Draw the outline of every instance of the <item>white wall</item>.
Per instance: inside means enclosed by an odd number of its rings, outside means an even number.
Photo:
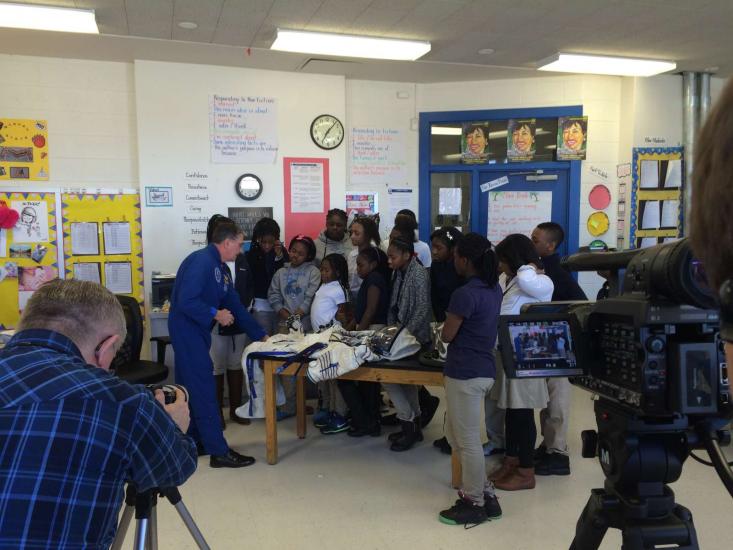
[[[145,282],[149,283],[151,271],[175,272],[182,259],[197,247],[191,244],[191,225],[183,222],[187,204],[183,201],[185,172],[207,173],[209,200],[199,216],[207,217],[215,213],[227,213],[227,207],[272,206],[275,218],[283,225],[283,156],[328,158],[330,163],[330,198],[332,207],[344,205],[345,185],[345,145],[329,152],[318,148],[310,139],[309,131],[312,120],[319,114],[330,113],[345,121],[345,82],[343,77],[302,74],[198,65],[137,61],[135,67],[140,186],[143,191],[146,186],[173,186],[173,208],[146,208],[143,204],[143,237],[145,253]],[[277,99],[278,154],[273,164],[211,164],[210,159],[209,130],[209,96],[214,93],[273,97]],[[235,194],[234,183],[237,177],[246,172],[254,173],[263,180],[264,192],[255,202],[245,202]]]
[[[0,74],[4,75],[0,89],[0,103],[3,117],[14,118],[44,119],[48,120],[49,142],[50,178],[48,182],[37,182],[41,187],[138,187],[136,121],[133,68],[131,64],[52,58],[17,56],[1,54],[0,59]]]

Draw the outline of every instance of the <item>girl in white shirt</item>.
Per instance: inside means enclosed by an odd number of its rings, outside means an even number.
[[[533,379],[519,380],[506,378],[497,363],[497,381],[491,395],[500,409],[506,409],[505,429],[506,433],[506,451],[503,466],[490,477],[498,489],[507,490],[533,489],[535,484],[533,454],[536,437],[536,429],[533,409],[545,408],[549,398],[545,379]],[[519,315],[522,305],[529,303],[551,301],[554,288],[551,279],[542,272],[543,266],[531,240],[525,235],[511,234],[497,245],[495,250],[499,261],[500,283],[504,292],[501,309],[501,315]]]
[[[386,253],[379,248],[382,244],[378,227],[373,218],[366,216],[360,216],[355,219],[350,226],[351,242],[353,246],[347,257],[348,270],[349,274],[349,288],[353,298],[357,295],[361,286],[362,281],[357,272],[357,258],[360,253],[369,248],[374,247],[379,255],[378,270],[388,282],[391,278],[387,264],[387,258]]]
[[[353,316],[348,285],[348,269],[346,259],[340,254],[329,254],[320,263],[321,284],[316,293],[311,306],[310,318],[312,327],[315,331],[336,324],[346,326],[350,324]],[[321,432],[325,434],[334,434],[349,430],[349,425],[345,418],[346,412],[346,405],[335,380],[329,380],[318,383],[323,409],[329,415],[325,416],[320,410],[317,416],[324,419],[322,423],[314,419],[316,426],[321,428]]]

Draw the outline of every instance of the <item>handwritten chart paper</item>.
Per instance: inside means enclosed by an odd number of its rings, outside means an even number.
[[[210,133],[211,159],[212,163],[274,163],[278,152],[277,115],[276,98],[257,96],[233,96],[211,95],[209,99]]]
[[[510,234],[519,233],[529,236],[534,228],[540,223],[551,220],[552,206],[552,191],[541,192],[519,191],[493,191],[489,193],[487,238],[494,244],[498,244],[503,238]]]
[[[406,179],[406,153],[404,132],[400,130],[387,128],[353,128],[351,136],[351,185],[387,184],[404,184]]]

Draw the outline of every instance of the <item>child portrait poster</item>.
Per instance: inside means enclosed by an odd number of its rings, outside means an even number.
[[[558,118],[557,151],[557,160],[586,160],[588,116],[567,116]]]
[[[507,157],[509,161],[529,161],[533,160],[536,149],[535,134],[536,136],[536,119],[532,118],[530,119],[509,119],[507,126]]]
[[[19,291],[33,291],[37,290],[45,283],[57,278],[58,274],[56,268],[52,266],[33,266],[29,267],[19,267],[18,274],[18,287]]]
[[[489,121],[481,121],[479,122],[463,123],[461,146],[461,159],[464,164],[480,164],[488,162],[489,152]]]

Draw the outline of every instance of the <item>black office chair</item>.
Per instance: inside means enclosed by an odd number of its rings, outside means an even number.
[[[168,376],[168,367],[164,364],[165,354],[163,345],[163,353],[160,352],[162,342],[158,342],[158,353],[157,362],[139,359],[143,340],[144,328],[140,307],[136,299],[127,296],[117,295],[118,300],[122,306],[126,320],[127,334],[125,341],[112,361],[111,368],[118,377],[133,384],[153,384],[165,380]]]

